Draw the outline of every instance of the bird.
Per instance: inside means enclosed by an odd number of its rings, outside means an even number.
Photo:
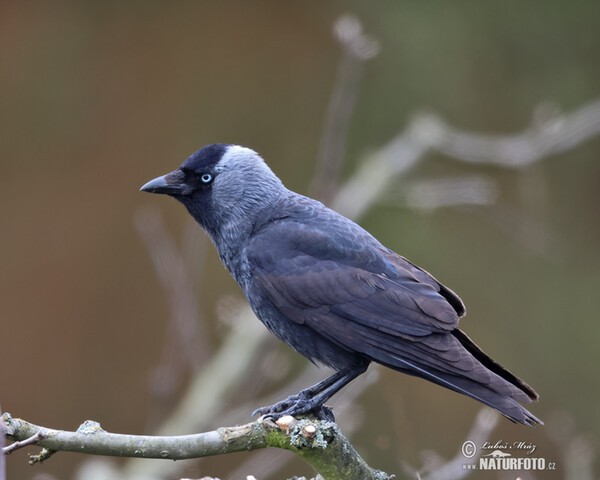
[[[333,411],[324,404],[342,388],[364,372],[372,362],[412,376],[419,377],[474,399],[497,410],[511,421],[527,425],[544,423],[522,405],[539,399],[535,390],[486,354],[458,327],[459,319],[466,314],[465,306],[459,296],[427,272],[385,246],[359,225],[317,201],[287,189],[259,154],[250,148],[232,144],[216,143],[202,147],[183,162],[180,167],[143,185],[141,191],[169,196],[180,202],[211,239],[223,264],[240,286],[252,310],[270,332],[314,363],[330,367],[334,373],[318,383],[272,405],[258,408],[253,413],[276,419],[286,415],[294,416],[312,414],[321,419],[334,420]]]

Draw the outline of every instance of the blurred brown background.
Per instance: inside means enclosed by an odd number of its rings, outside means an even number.
[[[431,109],[456,128],[495,134],[516,133],[530,126],[533,112],[572,111],[600,97],[600,8],[594,0],[479,2],[423,2],[378,1],[284,2],[271,1],[173,2],[0,2],[0,222],[1,295],[0,400],[1,410],[48,427],[74,429],[88,417],[114,432],[147,433],[152,407],[151,376],[161,357],[169,313],[169,304],[133,220],[135,213],[151,205],[165,216],[168,231],[180,242],[188,220],[186,211],[171,200],[140,194],[141,184],[178,166],[188,155],[207,142],[240,143],[258,150],[289,188],[306,194],[314,172],[326,111],[342,54],[331,33],[334,19],[351,11],[380,42],[381,53],[367,63],[351,121],[342,179],[352,174],[365,154],[390,141],[419,109]],[[600,324],[595,303],[600,287],[600,140],[598,136],[517,172],[497,166],[469,165],[438,153],[427,155],[405,180],[483,175],[495,185],[495,204],[487,207],[417,209],[391,193],[359,221],[388,246],[430,271],[462,296],[469,313],[461,325],[487,352],[538,389],[542,401],[531,408],[547,425],[533,430],[502,420],[490,440],[535,442],[538,455],[557,463],[557,472],[532,473],[530,478],[568,478],[566,454],[589,459],[598,444],[600,428],[598,353]],[[355,403],[361,426],[352,436],[353,443],[372,466],[401,474],[403,461],[419,469],[427,450],[449,459],[459,450],[480,407],[473,401],[421,381],[380,369],[378,379]],[[242,295],[209,245],[198,295],[201,314],[209,320],[208,341],[217,347],[226,329],[214,319],[218,298]],[[9,456],[7,478],[70,478],[83,457],[60,453],[42,466],[28,467],[23,451]],[[187,476],[222,476],[249,456],[237,454],[190,466]],[[304,464],[294,461],[269,479],[311,473]],[[274,342],[268,345],[289,359],[291,374],[304,363],[293,352]]]

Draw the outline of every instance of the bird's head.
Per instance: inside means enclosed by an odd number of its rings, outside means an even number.
[[[244,222],[251,224],[253,217],[277,199],[285,189],[278,178],[255,151],[241,146],[225,144],[213,144],[205,146],[186,159],[180,167],[172,172],[152,180],[144,185],[140,190],[152,193],[166,194],[183,203],[194,218],[213,238],[226,226],[237,228]]]

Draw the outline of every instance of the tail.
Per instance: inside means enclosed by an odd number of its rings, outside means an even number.
[[[488,405],[496,409],[510,420],[528,425],[543,424],[541,420],[515,401],[514,397],[517,397],[518,401],[525,403],[535,402],[539,400],[539,396],[533,388],[521,379],[517,377],[482,351],[465,333],[458,329],[455,329],[452,334],[470,354],[489,370],[507,382],[520,392],[509,399],[505,399],[497,405],[490,402]],[[522,397],[524,393],[527,397]]]
[[[374,355],[370,352],[373,360],[398,371],[423,378],[479,401],[497,410],[511,421],[527,425],[543,424],[544,423],[519,403],[530,403],[538,400],[539,396],[534,389],[489,357],[462,331],[456,329],[446,334],[433,334],[404,343],[392,352],[380,350]]]

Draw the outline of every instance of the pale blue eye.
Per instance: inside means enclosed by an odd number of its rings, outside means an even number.
[[[201,181],[204,183],[209,183],[213,180],[213,176],[211,174],[207,173],[206,173],[201,176]]]

